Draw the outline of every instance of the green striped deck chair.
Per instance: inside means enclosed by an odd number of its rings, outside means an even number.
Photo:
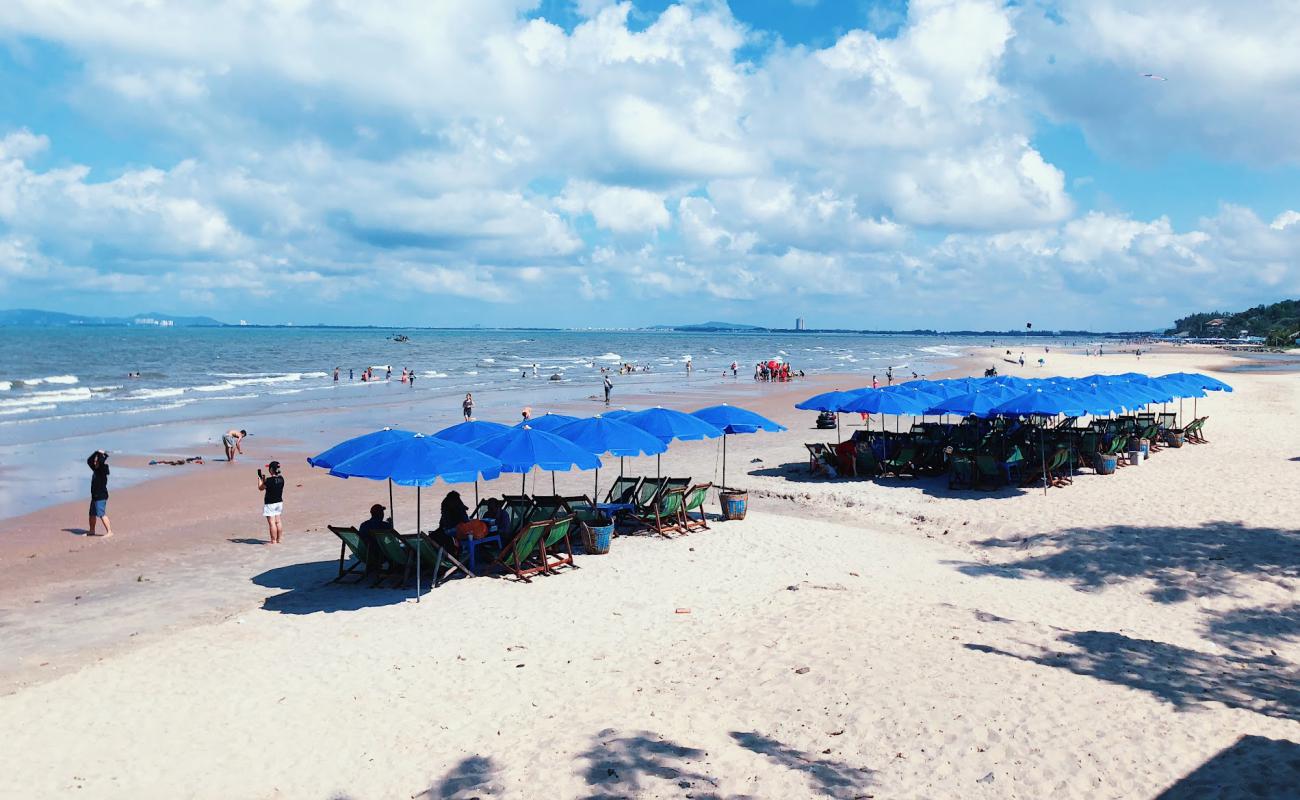
[[[340,539],[341,543],[339,562],[339,573],[334,582],[340,581],[347,575],[355,573],[359,570],[365,570],[372,569],[371,564],[372,557],[366,544],[355,527],[341,527],[329,525],[328,529]],[[350,551],[354,559],[353,563],[345,569],[346,555]],[[358,580],[364,579],[364,574],[360,574]]]
[[[540,545],[540,556],[545,572],[554,573],[559,567],[567,565],[576,568],[571,544],[570,533],[576,520],[574,515],[570,514],[552,521]]]
[[[524,582],[531,582],[529,576],[542,572],[545,568],[545,562],[537,560],[541,550],[542,540],[553,523],[548,521],[526,523],[508,542],[499,555],[496,563]]]
[[[707,517],[704,506],[712,486],[711,482],[694,486],[685,492],[681,512],[681,524],[684,531],[693,531],[708,530]],[[692,512],[699,512],[697,517],[692,517]]]
[[[645,527],[669,539],[669,534],[675,532],[683,532],[681,525],[681,511],[684,492],[679,489],[664,491],[653,504],[649,512],[632,516],[635,520]]]

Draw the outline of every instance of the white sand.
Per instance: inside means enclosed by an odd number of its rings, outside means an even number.
[[[0,608],[0,630],[23,651],[18,689],[0,698],[0,733],[14,761],[0,773],[0,797],[173,797],[1153,797],[1178,782],[1182,796],[1247,796],[1247,785],[1294,787],[1300,738],[1300,618],[1296,597],[1300,543],[1295,521],[1300,381],[1291,376],[1231,376],[1238,392],[1200,402],[1211,445],[1171,450],[1113,476],[1083,475],[1064,490],[949,494],[944,481],[810,482],[802,473],[741,475],[803,463],[811,414],[784,409],[778,416],[801,428],[779,436],[731,437],[729,482],[748,486],[758,512],[674,542],[640,536],[618,539],[610,556],[580,558],[581,569],[522,585],[500,580],[453,581],[414,605],[402,591],[324,586],[338,553],[332,536],[289,530],[282,550],[228,545],[225,564],[191,560],[148,571],[158,579],[131,587],[135,564],[106,574],[75,607],[59,584],[34,611]],[[1101,360],[1052,355],[1052,371],[1170,371],[1200,364],[1194,356]],[[670,474],[713,475],[716,446],[674,447]],[[58,656],[47,678],[33,662],[44,647]]]

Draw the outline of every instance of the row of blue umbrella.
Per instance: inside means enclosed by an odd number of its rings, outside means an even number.
[[[820,393],[796,405],[799,409],[836,412],[924,416],[951,414],[980,417],[1066,414],[1072,416],[1099,415],[1136,410],[1151,404],[1206,396],[1205,391],[1232,391],[1232,387],[1212,377],[1197,373],[1175,373],[1153,377],[1135,372],[1118,375],[1093,375],[1081,378],[1056,377],[1043,379],[1028,379],[1011,376],[938,380],[918,380],[878,389],[868,388]]]
[[[331,475],[344,478],[355,477],[388,481],[392,508],[392,484],[417,487],[417,531],[420,527],[420,487],[433,485],[439,478],[450,483],[475,481],[496,479],[503,473],[520,473],[523,480],[535,468],[553,471],[596,469],[596,489],[598,493],[600,456],[662,455],[670,442],[722,437],[724,447],[723,482],[725,486],[725,441],[728,434],[786,430],[783,426],[746,409],[723,404],[688,413],[659,407],[637,411],[615,411],[587,418],[549,414],[511,426],[483,420],[472,420],[453,425],[429,436],[406,430],[386,428],[341,442],[307,461],[311,466],[330,470]],[[416,596],[420,596],[418,550]]]

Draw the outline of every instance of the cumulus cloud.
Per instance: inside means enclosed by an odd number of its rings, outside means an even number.
[[[1298,65],[1284,41],[1298,22],[1276,6],[1270,23],[1202,1],[1142,3],[1064,1],[1049,9],[983,0],[912,0],[819,48],[792,46],[738,22],[724,1],[682,2],[653,14],[613,0],[579,0],[568,28],[536,15],[536,0],[264,5],[228,0],[207,4],[106,0],[84,7],[18,0],[0,5],[0,34],[49,42],[83,68],[50,74],[84,126],[133,138],[159,157],[92,169],[65,154],[54,130],[0,130],[0,272],[8,290],[34,299],[67,291],[166,292],[209,307],[242,297],[328,309],[342,297],[445,296],[529,309],[549,299],[618,306],[641,322],[668,296],[708,313],[720,304],[743,316],[800,296],[886,298],[892,321],[949,303],[988,316],[969,302],[1005,280],[1002,304],[1081,296],[1148,287],[1145,305],[1124,298],[1098,307],[1093,325],[1170,316],[1160,303],[1249,296],[1293,285],[1300,216],[1288,211],[1266,223],[1236,205],[1181,230],[1169,220],[1077,209],[1066,175],[1034,143],[1038,115],[1078,124],[1106,149],[1137,152],[1174,127],[1207,152],[1258,162],[1293,161]],[[1151,264],[1179,279],[1155,292]],[[1164,85],[1134,78],[1143,71],[1173,73]],[[441,321],[475,306],[458,302],[437,311]]]

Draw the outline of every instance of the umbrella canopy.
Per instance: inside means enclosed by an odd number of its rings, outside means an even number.
[[[1020,395],[993,408],[992,414],[1021,415],[1039,415],[1054,416],[1058,414],[1066,414],[1070,416],[1083,416],[1087,413],[1080,400],[1065,389],[1048,387],[1035,389]]]
[[[513,427],[520,428],[527,426],[534,430],[551,432],[580,418],[573,416],[548,412],[539,417],[532,418],[519,422]]]
[[[754,412],[725,404],[721,404],[697,410],[692,414],[723,431],[723,452],[721,489],[726,491],[726,443],[728,434],[747,434],[762,431],[779,432],[787,430],[787,428]]]
[[[671,409],[656,407],[626,415],[621,421],[635,426],[649,433],[666,443],[675,439],[684,441],[714,438],[723,435],[723,430],[693,415]]]
[[[844,410],[845,405],[857,398],[856,392],[836,390],[815,395],[795,405],[796,409],[837,412]]]
[[[882,390],[870,390],[857,395],[841,409],[846,412],[891,414],[896,415],[919,415],[924,413],[938,400],[934,396],[909,392],[886,392]]]
[[[762,431],[780,432],[787,430],[787,428],[754,412],[738,407],[734,407],[727,404],[722,404],[699,409],[691,414],[720,429],[726,434],[741,434]]]
[[[1007,387],[993,385],[983,390],[959,395],[943,400],[929,408],[926,413],[931,414],[955,414],[961,416],[992,417],[992,409],[1022,393]]]
[[[633,413],[630,409],[623,408],[603,412],[601,416],[606,419],[619,419]]]
[[[584,419],[576,419],[554,430],[554,434],[568,440],[586,451],[596,455],[607,454],[618,456],[633,456],[658,454],[667,450],[667,445],[656,437],[638,427],[604,415],[598,415]]]
[[[331,467],[330,474],[342,478],[358,477],[376,480],[389,480],[402,486],[430,486],[440,478],[448,482],[464,482],[483,478],[487,481],[497,477],[503,469],[499,460],[467,446],[420,434],[414,434],[408,437],[370,448]]]
[[[434,437],[448,441],[467,445],[510,429],[510,426],[501,423],[479,420],[470,420],[443,429],[433,434]]]
[[[378,446],[414,437],[414,431],[386,428],[346,440],[307,460],[310,466],[328,469],[354,456]]]
[[[1208,391],[1219,391],[1234,392],[1233,387],[1218,379],[1199,373],[1190,373],[1181,372],[1170,374],[1162,377],[1169,378],[1176,378],[1183,382]]]
[[[511,429],[475,443],[474,449],[499,461],[502,472],[526,473],[537,467],[551,471],[567,471],[575,467],[582,470],[599,468],[600,458],[559,435],[525,426]]]

